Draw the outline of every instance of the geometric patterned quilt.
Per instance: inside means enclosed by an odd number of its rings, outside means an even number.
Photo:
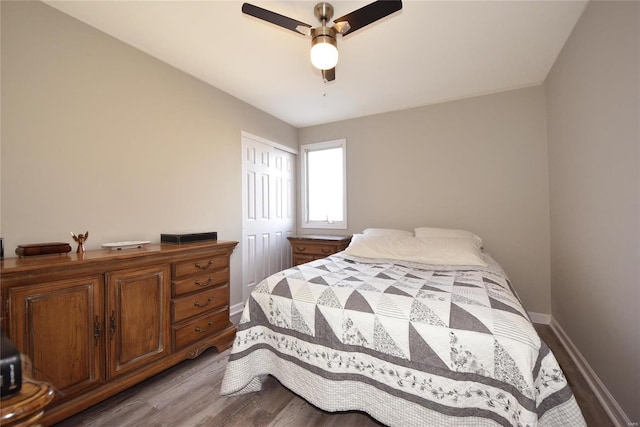
[[[246,303],[223,380],[221,395],[233,395],[259,391],[264,375],[272,375],[287,387],[313,404],[328,411],[361,410],[387,425],[416,425],[470,426],[491,425],[518,426],[555,425],[582,426],[586,423],[555,357],[538,336],[504,272],[495,261],[485,254],[488,266],[438,266],[392,261],[360,259],[342,254],[336,255],[278,272],[257,285]]]

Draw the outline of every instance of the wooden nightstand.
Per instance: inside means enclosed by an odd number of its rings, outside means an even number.
[[[304,263],[323,258],[343,250],[347,248],[351,240],[351,236],[308,235],[294,236],[288,237],[292,248],[293,262],[293,266],[299,265]]]

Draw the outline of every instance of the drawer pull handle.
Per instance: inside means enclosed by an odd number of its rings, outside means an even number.
[[[209,327],[213,325],[213,321],[209,321],[211,322],[208,322],[207,327],[203,329],[199,327],[196,327],[195,330],[196,332],[200,332],[201,333],[206,332],[209,328]]]
[[[213,300],[215,298],[211,296],[209,297],[208,297],[207,301],[208,302],[203,305],[198,301],[197,300],[194,304],[194,306],[199,307],[204,307],[208,306]]]
[[[297,245],[296,250],[300,252],[304,252],[306,249],[306,247],[302,246],[298,246]]]
[[[212,277],[208,277],[210,278],[206,281],[208,282],[203,283],[198,280],[195,281],[194,284],[201,287],[205,287],[211,285],[213,279]]]
[[[99,342],[99,338],[101,334],[101,331],[99,318],[96,314],[94,324],[94,332],[95,346],[98,346]]]
[[[200,263],[195,263],[195,266],[196,268],[204,270],[209,268],[213,263],[213,259],[210,259],[206,265],[204,266],[200,265]]]
[[[325,254],[329,254],[332,253],[332,249],[330,248],[323,247],[322,249],[321,247],[321,251]]]
[[[113,309],[110,318],[110,331],[111,337],[112,339],[116,329],[116,323],[115,312]]]

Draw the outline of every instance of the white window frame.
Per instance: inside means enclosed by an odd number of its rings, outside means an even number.
[[[347,143],[346,139],[335,140],[301,145],[301,165],[302,199],[302,221],[301,228],[334,229],[347,229]],[[308,159],[307,154],[311,151],[315,151],[327,149],[338,148],[342,148],[343,154],[342,170],[343,178],[343,221],[315,221],[310,221],[308,209],[309,205],[308,200],[308,186],[307,165]]]

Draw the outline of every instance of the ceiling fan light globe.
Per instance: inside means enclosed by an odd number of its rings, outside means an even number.
[[[338,50],[336,46],[329,42],[317,42],[319,43],[314,43],[311,49],[310,56],[312,64],[315,68],[322,70],[328,70],[333,68],[337,65],[339,56]]]

